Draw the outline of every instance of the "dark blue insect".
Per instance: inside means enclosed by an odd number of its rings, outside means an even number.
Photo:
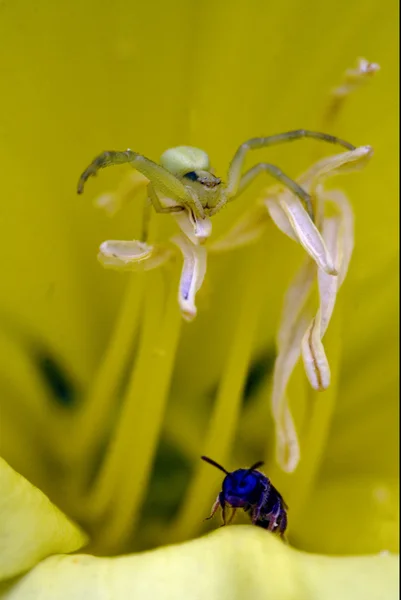
[[[219,494],[208,519],[213,517],[220,506],[222,510],[222,517],[224,526],[232,522],[237,509],[241,508],[250,515],[253,524],[278,534],[281,538],[285,539],[285,531],[287,527],[287,512],[288,508],[282,496],[263,473],[257,470],[264,463],[259,461],[247,469],[239,469],[230,473],[222,466],[206,456],[201,456],[203,460],[224,472],[226,476],[223,481],[222,490]],[[232,507],[233,511],[228,520],[226,518],[226,506]]]

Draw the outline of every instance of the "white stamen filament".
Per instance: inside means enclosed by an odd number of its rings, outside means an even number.
[[[184,235],[179,235],[170,240],[179,247],[183,255],[183,265],[179,288],[178,301],[184,318],[189,321],[193,320],[198,312],[195,303],[195,297],[203,282],[206,270],[207,258],[207,252],[205,247],[191,243]]]
[[[209,217],[200,218],[195,215],[191,209],[186,208],[185,210],[177,213],[172,213],[178,225],[187,238],[195,245],[202,244],[210,237],[212,230],[212,223]]]
[[[330,199],[340,211],[339,215],[325,220],[323,224],[323,238],[334,260],[339,273],[338,277],[330,276],[319,269],[318,276],[318,281],[320,304],[317,314],[311,323],[302,341],[302,353],[305,369],[309,380],[313,388],[317,390],[327,389],[330,384],[330,368],[322,342],[334,310],[338,290],[346,274],[352,253],[354,236],[353,231],[353,217],[351,208],[345,196],[336,191],[325,197]]]
[[[99,250],[98,259],[104,267],[128,271],[148,270],[156,268],[168,260],[171,256],[171,250],[162,246],[151,246],[143,242],[135,241],[108,240],[102,243]]]
[[[337,273],[333,260],[317,228],[312,221],[299,199],[288,193],[285,197],[279,198],[279,203],[286,215],[300,243],[321,269],[332,275],[336,275]]]

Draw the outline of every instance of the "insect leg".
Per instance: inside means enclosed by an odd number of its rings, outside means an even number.
[[[251,514],[252,518],[252,524],[256,524],[260,517],[263,507],[266,503],[270,494],[271,488],[272,487],[268,479],[265,477],[264,485],[264,489],[259,503],[255,505],[253,509]]]
[[[274,505],[274,509],[268,514],[266,518],[269,522],[268,530],[273,532],[277,527],[279,524],[278,519],[282,510],[282,508],[280,502],[278,502]]]
[[[208,517],[204,519],[205,521],[210,519],[213,518],[213,517],[217,511],[220,505],[220,495],[219,495],[216,500],[212,507],[211,513]]]
[[[251,514],[251,521],[253,525],[256,525],[257,523],[260,519],[262,510],[262,506],[256,506],[253,510]],[[263,514],[263,519],[265,518]]]
[[[227,525],[231,524],[231,523],[233,520],[235,516],[237,509],[235,508],[233,508],[230,516],[227,522],[226,523]]]
[[[278,528],[278,532],[281,538],[286,541],[285,530],[286,532],[287,524],[287,517],[285,509],[282,506],[279,518]]]
[[[226,517],[226,510],[227,504],[226,504],[223,492],[220,492],[219,496],[219,500],[222,510],[222,520],[223,522],[222,526],[226,525],[227,524]]]
[[[282,133],[277,135],[250,139],[239,146],[231,162],[228,173],[226,190],[230,198],[236,195],[240,183],[243,164],[248,151],[267,147],[305,138],[309,138],[339,145],[349,150],[355,150],[354,146],[344,140],[328,134],[301,129]]]

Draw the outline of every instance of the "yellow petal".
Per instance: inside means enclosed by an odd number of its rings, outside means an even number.
[[[1,491],[0,504],[0,580],[12,577],[26,571],[44,558],[53,554],[62,552],[66,553],[74,551],[86,544],[86,537],[81,530],[66,517],[44,494],[11,468],[4,460],[0,458],[0,487]]]
[[[94,199],[94,205],[104,210],[109,216],[113,216],[131,200],[136,198],[139,194],[145,190],[149,180],[143,175],[137,171],[133,171],[128,173],[126,177],[122,179],[117,189],[109,192],[104,192]]]
[[[198,540],[180,545],[168,547],[140,555],[130,555],[115,559],[97,558],[84,555],[51,557],[43,562],[0,595],[1,600],[77,600],[83,598],[87,600],[153,600],[157,598],[164,600],[307,600],[389,600],[397,597],[398,561],[396,556],[374,556],[339,558],[300,553],[283,544],[267,532],[246,526],[230,527]]]

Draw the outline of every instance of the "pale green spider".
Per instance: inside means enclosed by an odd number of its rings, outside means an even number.
[[[253,138],[240,145],[229,166],[226,185],[211,172],[209,157],[203,150],[194,147],[184,146],[169,149],[162,154],[159,164],[129,149],[125,151],[105,151],[97,157],[81,175],[77,190],[79,194],[83,192],[84,185],[88,178],[95,175],[99,169],[113,165],[128,163],[150,180],[147,189],[149,198],[157,212],[162,213],[178,212],[186,208],[192,211],[195,217],[201,219],[215,214],[228,202],[236,198],[244,191],[257,175],[263,172],[268,173],[300,198],[313,221],[313,208],[309,194],[276,166],[268,163],[258,163],[242,175],[243,164],[248,151],[304,138],[311,138],[342,146],[350,151],[356,149],[350,143],[328,134],[301,129],[267,137]],[[162,204],[157,191],[176,203],[167,207]]]

